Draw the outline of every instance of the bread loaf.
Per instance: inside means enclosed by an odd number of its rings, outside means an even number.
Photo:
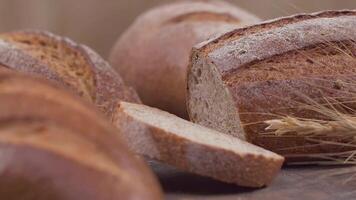
[[[124,100],[134,102],[139,102],[137,94],[130,88],[126,87],[118,74],[112,69],[110,65],[97,54],[89,48],[83,45],[74,42],[67,38],[57,36],[48,32],[36,31],[20,31],[0,34],[0,63],[6,67],[17,71],[42,77],[60,83],[91,102],[96,104],[110,119],[115,109],[118,100]]]
[[[142,100],[147,105],[157,107],[187,119],[186,102],[186,74],[191,48],[195,45],[217,34],[223,33],[236,27],[241,26],[259,21],[258,18],[232,5],[219,0],[211,0],[209,1],[183,1],[172,3],[154,8],[141,15],[118,40],[112,50],[109,60],[112,65],[122,76],[126,83],[132,86],[136,89]]]
[[[119,136],[118,132],[90,106],[56,86],[49,84],[45,81],[1,70],[0,77],[0,199],[13,200],[49,200],[76,200],[80,199],[93,200],[142,199],[162,199],[161,191],[154,177],[147,167],[135,156],[128,149],[126,145]]]
[[[224,35],[200,44],[194,49],[189,69],[187,102],[190,117],[194,122],[246,140],[255,144],[284,155],[288,158],[298,155],[340,151],[344,149],[335,146],[321,145],[309,142],[303,137],[289,135],[276,137],[265,135],[267,126],[263,121],[284,116],[293,116],[300,118],[324,119],[318,113],[304,109],[301,103],[307,103],[306,97],[319,104],[326,103],[324,97],[334,99],[340,98],[345,102],[350,96],[350,92],[355,91],[350,81],[355,81],[356,65],[356,11],[328,11],[314,14],[303,14],[274,20],[244,28],[234,30]],[[346,104],[351,108],[356,108],[353,99],[350,104]],[[340,81],[347,84],[343,85],[338,84]]]
[[[261,187],[270,184],[279,171],[284,160],[284,158],[278,155],[243,141],[237,138],[217,132],[190,122],[163,111],[143,105],[121,102],[118,114],[115,118],[114,123],[121,127],[123,133],[125,133],[126,139],[132,149],[138,153],[147,157],[158,160],[176,167],[180,169],[201,175],[210,177],[224,182],[251,187]]]

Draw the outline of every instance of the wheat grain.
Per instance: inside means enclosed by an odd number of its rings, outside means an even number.
[[[269,125],[265,130],[274,130],[275,135],[279,136],[291,133],[301,136],[352,136],[356,138],[356,117],[348,116],[341,116],[342,119],[337,121],[326,121],[309,119],[301,120],[291,116],[287,116],[280,119],[268,120],[264,122]]]
[[[303,137],[308,143],[299,148],[303,148],[315,145],[328,145],[345,147],[349,150],[356,149],[356,111],[351,104],[355,105],[356,95],[356,89],[351,88],[356,85],[356,81],[352,78],[346,78],[343,80],[337,80],[337,85],[341,88],[347,85],[350,90],[340,90],[337,88],[324,88],[320,85],[315,85],[315,89],[320,91],[320,98],[306,96],[303,92],[295,91],[291,88],[304,102],[295,102],[299,109],[304,109],[308,111],[315,112],[317,118],[301,118],[287,115],[274,118],[263,122],[268,125],[265,129],[267,133],[261,133],[265,136],[276,137]],[[291,157],[312,158],[313,161],[302,162],[297,164],[356,164],[356,150],[337,153],[298,154],[286,155]],[[345,58],[350,64],[356,62],[356,55],[354,51],[356,43],[353,39],[349,45],[342,42],[337,44],[326,41],[321,41],[326,46],[321,46],[321,50],[327,47],[331,47],[340,53],[345,54]],[[345,93],[345,97],[327,97],[321,92],[324,90],[328,91],[335,90],[340,93]],[[305,84],[314,85],[314,80],[325,81],[336,81],[331,79],[316,77],[305,77]],[[345,73],[346,76],[354,75],[354,70],[350,67],[351,71]],[[326,66],[327,63],[316,63],[321,66]],[[302,51],[299,53],[312,60],[308,55],[304,55]]]

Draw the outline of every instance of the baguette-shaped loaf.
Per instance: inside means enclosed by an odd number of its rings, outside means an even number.
[[[25,73],[42,77],[61,84],[91,102],[95,104],[110,118],[115,110],[118,99],[133,102],[139,102],[137,94],[130,88],[126,87],[121,78],[111,67],[107,62],[102,59],[99,55],[85,45],[78,44],[67,38],[58,36],[48,32],[40,31],[19,31],[0,34],[0,64],[8,68]]]
[[[0,199],[13,200],[50,200],[73,200],[84,199],[88,200],[147,199],[163,199],[157,182],[148,168],[140,159],[130,152],[115,128],[100,114],[96,113],[94,108],[73,95],[66,92],[62,89],[45,81],[11,72],[0,71],[0,78]]]
[[[180,169],[219,180],[225,182],[250,187],[261,187],[270,184],[279,171],[283,163],[284,158],[278,155],[231,136],[198,125],[185,120],[161,110],[143,105],[121,102],[120,107],[114,122],[122,129],[131,148],[140,154],[150,158],[155,159],[174,166]]]
[[[186,74],[189,61],[190,52],[193,46],[205,40],[218,34],[224,33],[237,27],[258,22],[260,20],[253,15],[232,5],[220,0],[212,0],[208,1],[183,1],[171,3],[154,8],[141,15],[118,40],[111,53],[109,60],[112,65],[122,76],[126,83],[134,87],[146,105],[154,106],[185,118],[187,118],[186,104]]]
[[[350,98],[354,87],[356,76],[356,11],[326,11],[319,13],[298,15],[265,22],[245,28],[237,29],[219,37],[203,43],[197,46],[192,54],[188,77],[188,92],[187,103],[191,120],[197,123],[243,139],[288,157],[298,155],[342,151],[343,148],[328,145],[316,144],[298,136],[294,137],[290,135],[277,137],[266,133],[267,124],[262,123],[266,120],[275,119],[281,116],[292,116],[301,118],[326,119],[311,110],[303,109],[303,105],[309,104],[313,101],[325,105],[324,97],[331,99],[338,99],[343,102]],[[346,105],[355,109],[355,104],[351,103]]]

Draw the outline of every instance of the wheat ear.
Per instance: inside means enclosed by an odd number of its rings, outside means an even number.
[[[300,136],[354,136],[356,140],[356,117],[344,115],[342,115],[339,120],[335,121],[325,121],[309,119],[298,119],[294,117],[289,116],[283,117],[279,119],[268,120],[264,122],[269,125],[265,130],[273,130],[276,136],[280,136],[292,133],[296,134]]]

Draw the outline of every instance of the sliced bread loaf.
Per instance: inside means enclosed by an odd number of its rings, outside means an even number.
[[[119,137],[120,133],[90,105],[60,88],[45,81],[11,72],[0,71],[0,199],[13,200],[49,200],[72,200],[85,199],[89,200],[146,199],[163,199],[158,183],[150,170],[137,156],[130,152],[124,141]]]
[[[349,108],[356,108],[353,98],[354,85],[356,77],[356,11],[328,11],[314,14],[303,14],[279,19],[236,30],[201,44],[194,49],[188,75],[188,97],[187,101],[191,120],[197,123],[243,139],[286,156],[341,151],[345,149],[343,148],[311,142],[302,137],[290,135],[277,137],[266,133],[267,125],[264,121],[284,116],[294,116],[298,118],[308,118],[325,120],[328,116],[322,116],[313,110],[303,109],[305,104],[310,103],[310,99],[316,104],[326,104],[325,99],[339,99],[342,103],[351,100],[348,104]]]
[[[38,31],[19,31],[0,34],[0,64],[8,68],[25,73],[43,77],[61,84],[65,86],[81,96],[95,104],[110,118],[115,109],[118,100],[122,100],[134,102],[139,102],[137,94],[130,88],[126,87],[121,78],[111,67],[111,66],[92,50],[84,45],[78,44],[67,38],[58,36],[48,32]]]
[[[224,182],[251,187],[261,187],[270,184],[281,168],[284,158],[278,155],[243,141],[235,137],[223,134],[190,122],[161,110],[143,105],[121,102],[120,107],[114,122],[121,128],[132,149],[140,154],[169,164],[181,169],[201,175],[210,177]]]
[[[150,10],[139,16],[136,20],[123,35],[119,38],[112,51],[109,60],[112,65],[122,76],[127,83],[136,89],[145,104],[159,108],[168,111],[181,117],[187,118],[186,103],[186,74],[189,61],[190,52],[193,46],[209,38],[241,26],[258,22],[258,18],[251,14],[230,4],[220,0],[199,0],[197,1],[181,1],[159,6]]]

